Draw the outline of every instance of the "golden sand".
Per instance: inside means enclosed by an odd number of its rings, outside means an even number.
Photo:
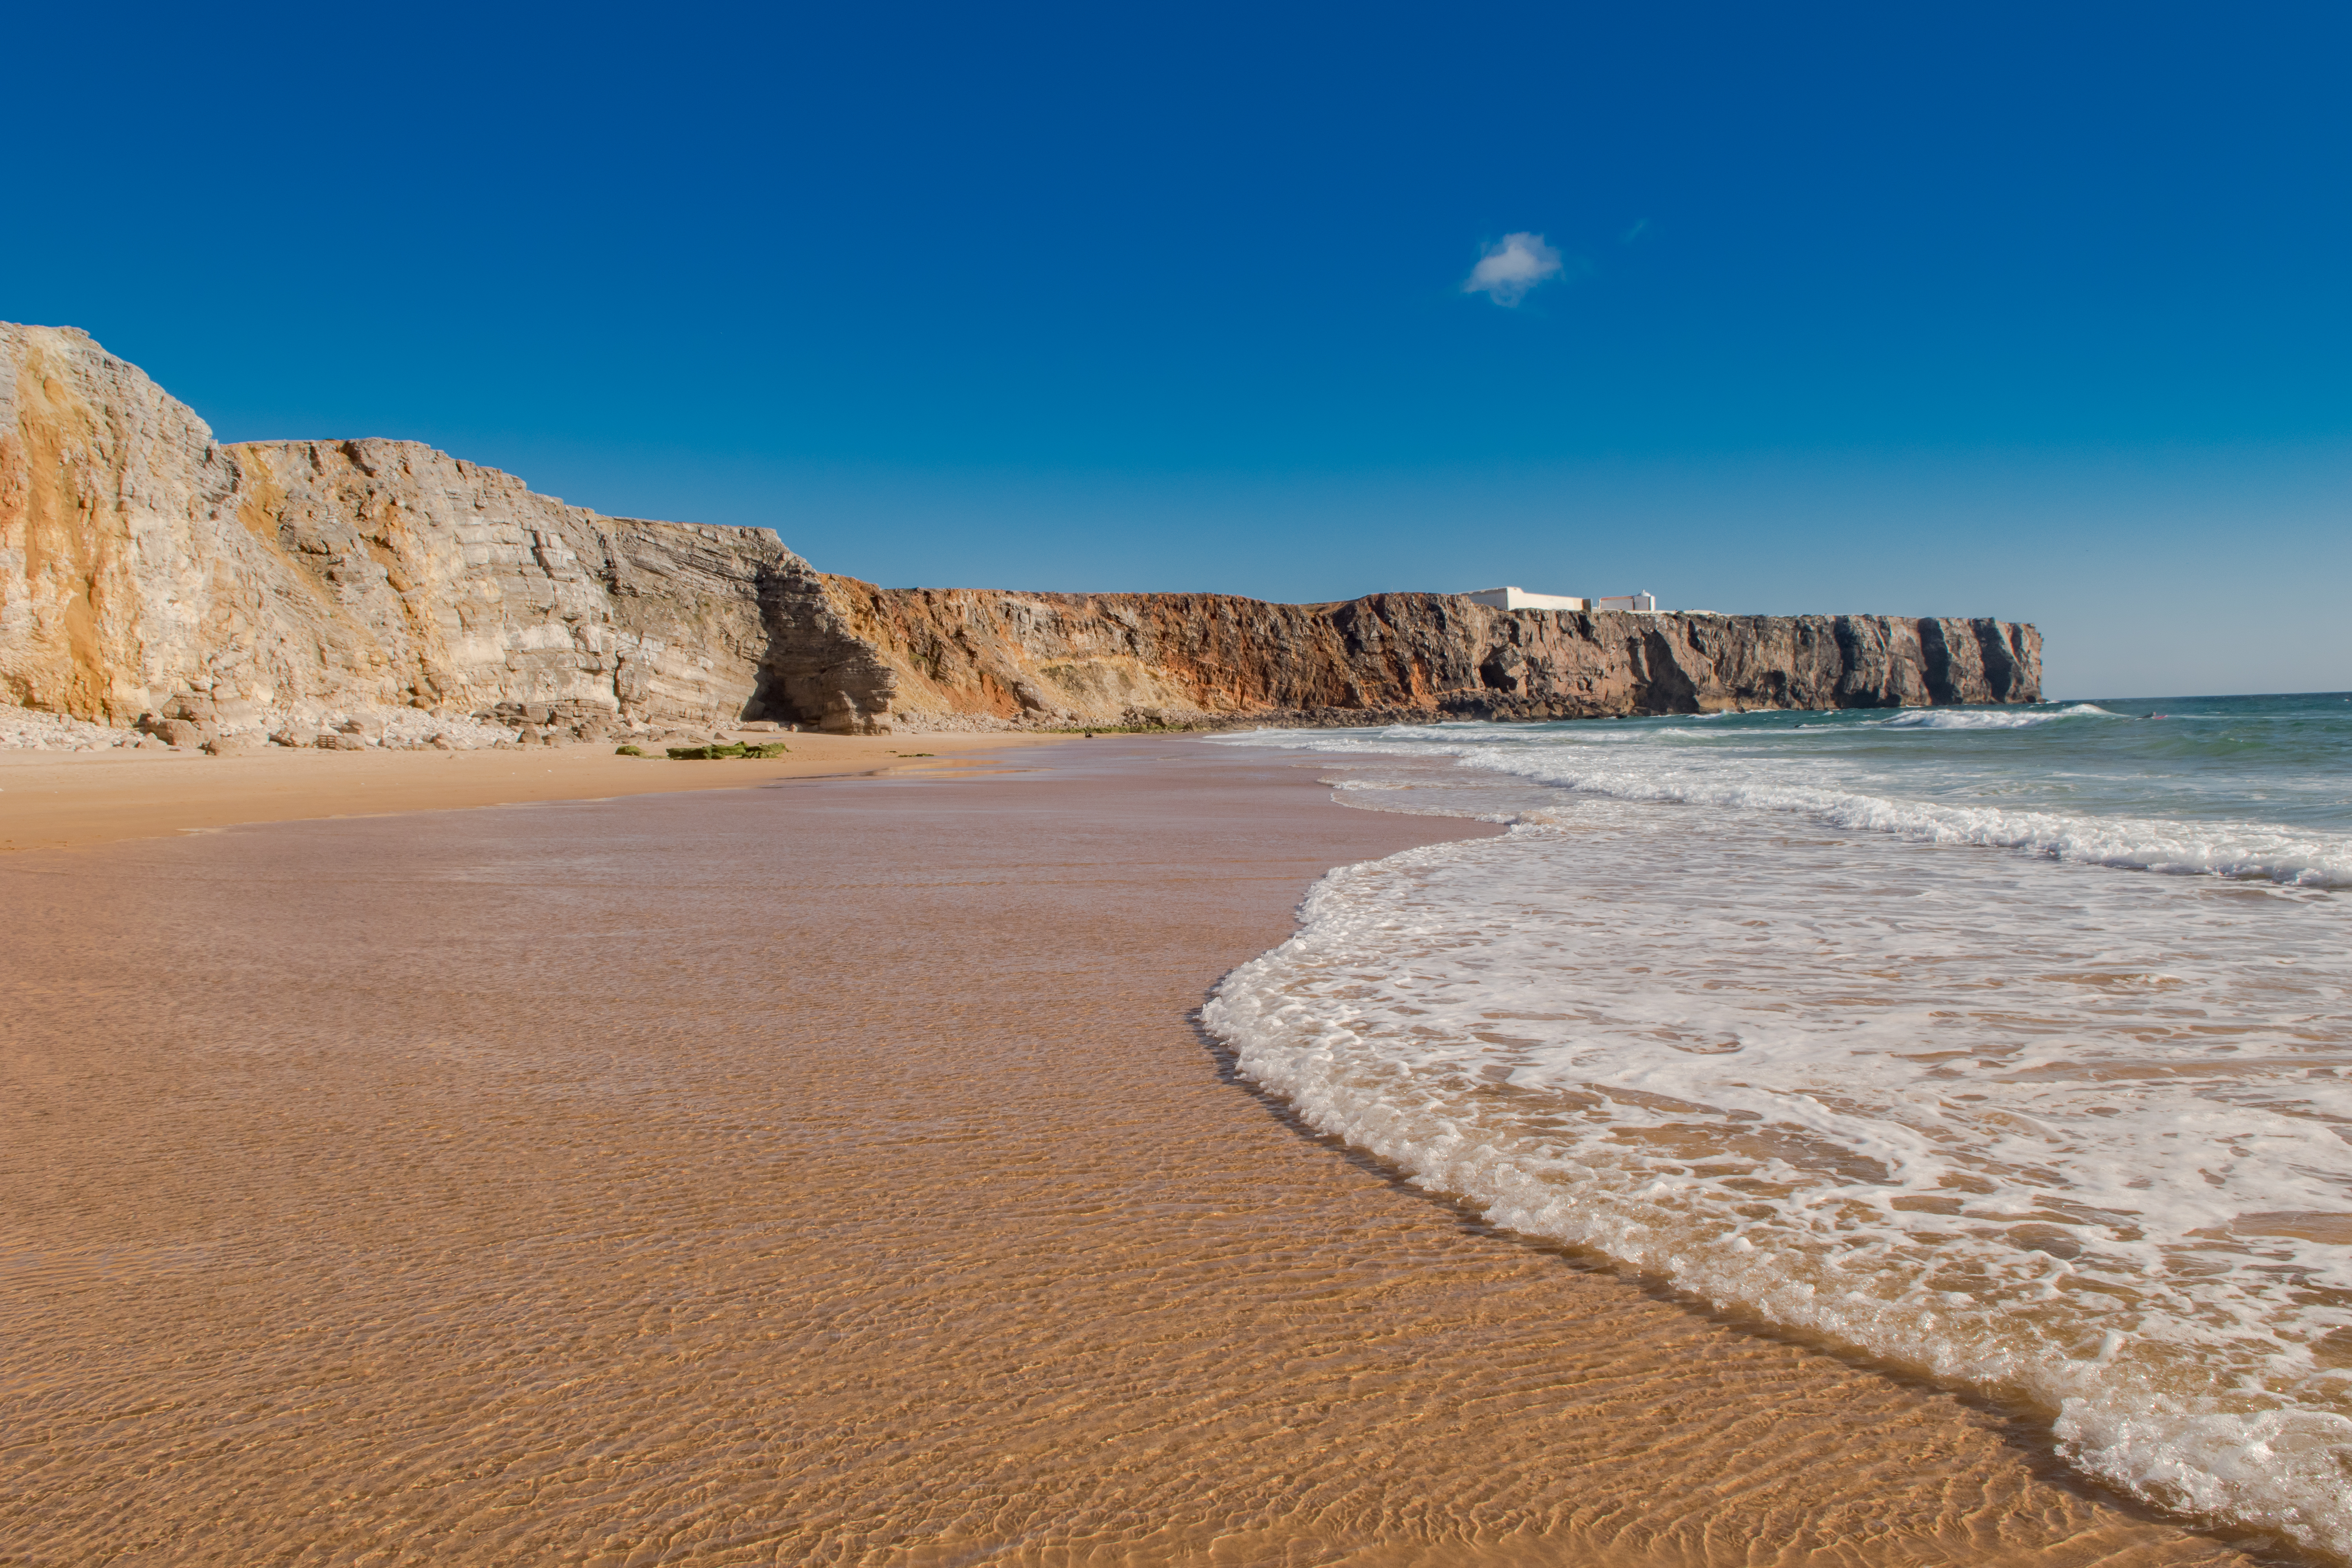
[[[2240,1548],[2080,1488],[2031,1428],[1938,1391],[1728,1323],[1478,1221],[1296,1125],[1230,1074],[1190,1016],[1218,974],[1284,937],[1302,888],[1325,868],[1482,827],[1335,808],[1312,771],[1182,742],[1116,742],[1007,757],[986,776],[845,778],[578,804],[310,821],[0,858],[11,931],[0,1036],[0,1561],[55,1563],[1106,1564],[2247,1564]]]
[[[1059,737],[999,733],[856,737],[804,733],[745,735],[744,740],[789,743],[789,756],[761,760],[672,761],[659,752],[643,758],[620,757],[612,744],[461,752],[406,751],[332,752],[270,747],[216,758],[196,751],[113,751],[74,752],[0,751],[0,851],[77,846],[246,824],[747,786],[778,779],[967,766],[1006,747],[1036,748]]]

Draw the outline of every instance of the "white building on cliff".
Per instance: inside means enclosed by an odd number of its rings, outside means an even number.
[[[1614,611],[1654,613],[1657,607],[1654,595],[1645,591],[1633,595],[1588,598],[1530,593],[1516,586],[1506,586],[1469,592],[1461,595],[1474,602],[1501,609],[1536,609],[1578,611]]]

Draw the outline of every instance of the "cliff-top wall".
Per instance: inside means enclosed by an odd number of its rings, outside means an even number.
[[[519,479],[414,443],[382,439],[219,444],[194,412],[77,330],[0,324],[0,701],[119,725],[190,703],[227,729],[277,713],[407,708],[458,715],[518,702],[608,711],[620,720],[674,728],[765,717],[856,731],[902,724],[1117,721],[1131,713],[1559,717],[1766,707],[1813,708],[2038,700],[2041,644],[2033,627],[1983,620],[1619,615],[1495,610],[1455,595],[1393,593],[1340,604],[1295,606],[1211,595],[1069,595],[889,589],[816,572],[765,531],[610,518],[532,492]]]

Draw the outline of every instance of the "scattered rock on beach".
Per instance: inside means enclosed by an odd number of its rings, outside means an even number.
[[[147,726],[150,733],[171,746],[184,748],[198,747],[212,737],[206,727],[192,720],[177,718],[157,718]]]

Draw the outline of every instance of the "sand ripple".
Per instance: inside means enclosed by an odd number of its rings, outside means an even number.
[[[811,784],[683,797],[299,825],[0,861],[12,923],[0,1047],[0,1561],[36,1563],[2217,1563],[2240,1550],[2079,1489],[2021,1428],[1947,1395],[1717,1322],[1467,1219],[1290,1125],[1223,1074],[1187,1016],[1220,973],[1281,939],[1305,881],[1325,867],[1465,830],[1463,824],[1330,810],[1308,772],[1220,757],[1148,763],[1167,746],[1106,747],[1054,773],[954,782]]]

